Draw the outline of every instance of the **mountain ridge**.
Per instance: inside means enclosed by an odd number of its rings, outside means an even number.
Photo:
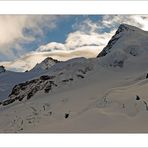
[[[133,26],[126,24],[121,24],[118,28],[114,35],[112,37],[107,44],[103,49],[98,55],[97,58],[105,56],[106,54],[110,52],[110,50],[113,46],[118,40],[121,36],[122,38],[122,35],[128,31],[133,31],[131,32],[136,31],[138,30],[139,32],[139,30],[144,31],[140,29],[134,26]]]

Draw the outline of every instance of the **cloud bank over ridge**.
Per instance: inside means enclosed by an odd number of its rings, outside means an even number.
[[[40,45],[38,48],[33,51],[29,52],[25,54],[19,58],[12,61],[6,62],[1,62],[6,68],[11,69],[15,69],[19,71],[24,71],[27,69],[31,69],[35,64],[40,62],[48,56],[50,56],[59,60],[66,60],[71,58],[80,57],[84,57],[88,58],[95,57],[105,46],[109,40],[115,32],[117,28],[120,24],[125,23],[139,27],[144,30],[148,30],[148,15],[102,15],[101,19],[97,19],[93,20],[88,16],[85,20],[76,22],[73,25],[73,31],[68,33],[66,38],[64,42],[50,42],[44,45]],[[18,16],[12,16],[12,18],[6,17],[5,19],[0,17],[0,27],[4,26],[3,20],[8,21],[8,27],[7,25],[3,32],[4,36],[3,39],[0,39],[0,53],[12,55],[13,57],[13,51],[8,48],[5,44],[10,45],[15,44],[16,48],[14,52],[20,54],[24,52],[21,50],[21,46],[19,43],[23,41],[30,42],[36,39],[36,34],[40,34],[44,35],[43,27],[46,27],[42,24],[46,24],[48,27],[48,29],[55,29],[57,26],[57,20],[62,17],[56,16],[46,16],[30,16],[33,18],[28,18],[29,16],[19,16],[19,19],[17,18]],[[23,31],[26,26],[30,29],[32,33],[26,37]],[[9,25],[11,21],[16,23],[12,24],[11,28]],[[1,47],[6,47],[7,50],[2,50]],[[7,34],[5,35],[6,30],[10,27]],[[34,62],[34,55],[38,56]],[[16,27],[19,30],[12,29]],[[28,58],[30,61],[29,63]],[[7,51],[9,52],[4,52]]]

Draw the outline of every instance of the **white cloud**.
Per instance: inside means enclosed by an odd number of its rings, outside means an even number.
[[[57,17],[58,16],[48,16],[24,15],[1,15],[0,18],[0,30],[1,34],[0,39],[0,45],[12,43],[13,41],[23,39],[28,40],[32,40],[35,38],[32,36],[26,36],[23,31],[24,31],[25,27],[27,29],[32,29],[33,34],[36,33],[42,33],[42,27],[44,26],[48,26],[50,30],[56,26],[55,21]]]
[[[140,28],[148,31],[148,15],[105,15],[104,17],[103,15],[102,21],[98,22],[102,27],[102,29],[106,28],[113,29],[111,28],[116,28],[121,24],[126,23],[130,25],[136,26]]]
[[[45,45],[40,46],[36,51],[43,52],[47,51],[60,50],[66,50],[66,48],[64,44],[55,42],[51,42]]]
[[[35,40],[35,35],[43,35],[43,27],[45,26],[49,28],[47,29],[52,29],[56,27],[56,21],[59,16],[55,16],[35,15],[1,15],[0,18],[0,53],[7,56],[16,56],[15,54],[22,49],[20,46],[20,43],[25,42],[29,42]],[[30,29],[31,31],[31,33],[30,34],[26,34],[25,31],[25,29]],[[16,47],[18,47],[19,45],[19,48]],[[13,51],[12,49],[13,47]]]
[[[100,46],[104,46],[110,38],[112,34],[112,32],[108,33],[101,33],[103,34],[99,33],[101,34],[95,32],[91,32],[88,34],[87,34],[84,32],[77,31],[69,34],[67,39],[66,40],[65,46],[70,49],[74,49],[78,47],[96,45],[99,47]]]

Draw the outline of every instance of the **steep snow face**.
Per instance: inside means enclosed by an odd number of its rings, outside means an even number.
[[[123,67],[126,60],[133,58],[131,59],[133,59],[139,56],[144,56],[142,55],[148,54],[148,41],[147,43],[148,37],[148,32],[142,30],[136,27],[125,24],[121,24],[115,34],[108,43],[106,47],[102,50],[97,57],[101,59],[101,63],[104,65],[106,65],[116,67]]]
[[[5,66],[0,66],[0,73],[2,73],[6,71],[4,67]]]
[[[29,70],[35,72],[35,71],[39,72],[38,71],[48,70],[49,68],[57,63],[61,62],[50,57],[47,57],[46,59],[41,62],[42,63],[36,64],[36,65],[33,69]]]

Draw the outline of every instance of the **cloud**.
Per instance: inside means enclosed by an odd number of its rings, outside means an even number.
[[[84,33],[86,32],[77,31],[69,34],[67,39],[66,40],[65,46],[70,49],[74,49],[78,47],[87,46],[92,46],[90,45],[94,46],[95,45],[99,47],[100,46],[104,46],[107,42],[105,41],[108,41],[112,34],[113,33],[107,34],[109,33],[105,33],[99,34],[95,32],[91,32],[88,34]]]
[[[28,15],[1,15],[0,18],[0,30],[1,34],[0,39],[0,45],[8,44],[13,42],[16,40],[24,39],[27,40],[34,40],[33,34],[38,34],[36,33],[43,34],[42,29],[44,26],[48,26],[49,29],[55,28],[56,26],[55,21],[57,18],[57,16],[52,16]],[[24,32],[25,29],[29,29],[32,30],[33,35],[28,35],[27,36]]]
[[[35,40],[37,35],[41,35],[40,36],[44,34],[43,32],[43,28],[46,27],[49,29],[52,29],[56,27],[56,21],[59,16],[34,15],[0,15],[0,54],[2,54],[1,57],[4,56],[8,56],[13,57],[17,56],[17,54],[21,53],[23,49],[20,45],[24,42],[31,42]]]
[[[135,26],[145,30],[148,31],[148,15],[105,15],[103,16],[101,21],[98,21],[99,25],[103,27],[100,29],[113,29],[114,27],[116,30],[118,26],[123,23],[127,23],[127,24]]]
[[[45,45],[40,46],[36,51],[43,52],[47,51],[60,50],[66,50],[66,48],[64,44],[55,42],[51,42]]]
[[[64,50],[57,50],[50,52],[46,51],[42,52],[32,52],[16,60],[12,61],[4,62],[0,62],[0,65],[4,65],[5,66],[7,70],[18,71],[23,71],[21,72],[32,69],[36,64],[41,62],[42,61],[46,58],[49,57],[53,57],[51,58],[57,59],[61,61],[63,61],[74,58],[78,57],[82,57],[82,55],[87,58],[91,58],[95,56],[97,54],[93,51],[95,48],[96,52],[98,50],[97,47],[93,46],[95,47],[90,46],[92,47],[87,46],[89,47],[78,48],[77,50],[68,50],[70,51]],[[93,50],[91,50],[92,48]]]

